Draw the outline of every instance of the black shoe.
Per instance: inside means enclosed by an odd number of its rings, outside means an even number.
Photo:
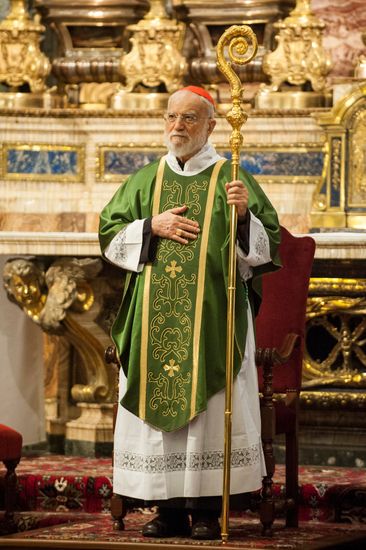
[[[142,535],[146,537],[152,537],[159,538],[179,536],[185,537],[186,536],[190,536],[190,527],[188,515],[178,515],[175,517],[172,515],[167,516],[163,514],[159,514],[158,516],[144,525],[142,529]]]
[[[209,518],[205,519],[201,518],[193,523],[191,533],[191,538],[201,540],[213,540],[221,538],[221,530],[219,522],[217,518]]]

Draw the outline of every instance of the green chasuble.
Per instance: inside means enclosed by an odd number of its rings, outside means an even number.
[[[145,265],[141,273],[128,274],[122,302],[111,334],[127,379],[127,390],[121,402],[124,407],[156,428],[166,431],[172,431],[181,428],[207,407],[207,400],[225,386],[227,288],[229,241],[229,210],[226,197],[225,183],[232,180],[230,162],[221,160],[192,177],[176,173],[162,159],[143,168],[133,175],[122,185],[101,214],[100,231],[101,248],[103,252],[115,235],[134,220],[150,217],[177,206],[187,205],[185,216],[198,221],[201,229],[198,238],[185,246],[169,239],[159,239],[156,260]],[[250,175],[241,171],[239,176],[249,189],[249,208],[263,223],[270,241],[272,262],[254,269],[254,276],[250,285],[258,292],[257,276],[280,265],[276,253],[279,242],[279,227],[276,213],[260,187]],[[244,355],[247,325],[248,289],[237,274],[236,294],[234,376],[238,373]]]

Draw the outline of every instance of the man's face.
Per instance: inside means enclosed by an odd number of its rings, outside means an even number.
[[[184,162],[197,153],[205,144],[215,125],[215,120],[208,118],[208,108],[195,93],[187,91],[182,91],[173,95],[169,101],[167,111],[168,119],[165,123],[165,143],[169,150],[177,157]],[[175,121],[169,121],[173,114],[177,116]]]

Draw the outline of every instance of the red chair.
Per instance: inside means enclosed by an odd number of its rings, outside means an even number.
[[[315,250],[315,241],[310,237],[295,237],[282,227],[281,236],[280,254],[283,266],[279,271],[263,276],[263,298],[259,313],[256,319],[256,361],[258,368],[261,399],[262,440],[267,470],[267,475],[263,478],[262,495],[260,514],[264,534],[270,535],[276,512],[282,509],[286,514],[286,527],[298,527],[299,490],[298,481],[298,450],[299,398],[301,386],[306,307],[309,282]],[[272,479],[275,469],[275,461],[273,451],[273,441],[276,434],[285,434],[286,452],[286,498],[280,502],[272,497]]]
[[[0,424],[0,459],[4,464],[6,468],[5,476],[2,478],[2,482],[4,498],[4,510],[5,508],[4,524],[7,532],[12,530],[13,517],[16,501],[17,479],[15,470],[21,458],[22,446],[22,435],[13,429],[2,424]]]

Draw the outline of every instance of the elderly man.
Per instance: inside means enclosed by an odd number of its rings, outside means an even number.
[[[159,514],[143,527],[143,535],[155,537],[191,535],[195,539],[211,539],[220,537],[219,517],[221,504],[224,433],[224,405],[228,258],[229,238],[229,205],[235,205],[238,213],[237,248],[238,280],[236,296],[231,477],[231,495],[257,490],[265,471],[261,443],[257,377],[254,359],[255,348],[252,316],[260,301],[260,275],[279,266],[276,250],[279,243],[279,227],[276,213],[256,181],[247,173],[240,171],[240,180],[231,181],[229,161],[219,155],[207,141],[215,126],[213,98],[204,89],[190,85],[171,95],[165,117],[165,138],[168,154],[133,174],[119,189],[100,215],[100,244],[105,258],[127,271],[123,299],[111,333],[122,365],[120,380],[120,401],[115,432],[113,492],[159,505]]]

